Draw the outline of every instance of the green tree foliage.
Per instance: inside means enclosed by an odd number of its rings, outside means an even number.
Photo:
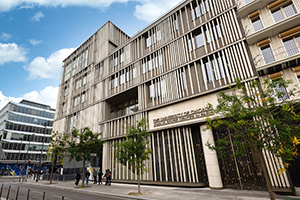
[[[236,81],[236,87],[229,92],[221,92],[215,112],[218,117],[212,119],[208,119],[207,124],[208,128],[218,129],[222,126],[227,126],[230,130],[233,144],[236,149],[234,156],[241,156],[245,155],[245,148],[251,149],[255,151],[259,158],[267,184],[268,190],[270,195],[270,199],[275,199],[270,180],[264,160],[263,154],[263,150],[271,151],[277,157],[278,163],[281,167],[278,171],[278,176],[289,166],[288,162],[298,155],[297,148],[300,136],[300,125],[299,127],[300,118],[299,114],[300,110],[300,105],[298,101],[293,101],[297,91],[293,89],[286,93],[284,89],[290,85],[292,81],[286,81],[283,79],[272,80],[266,79],[261,85],[259,81],[252,81],[247,83],[243,83],[239,80]],[[225,155],[225,146],[231,143],[228,136],[215,142],[215,147],[208,143],[208,147],[217,151],[220,156]]]
[[[52,136],[50,140],[50,144],[48,147],[47,152],[47,156],[49,156],[52,163],[51,173],[50,177],[50,181],[49,184],[52,184],[53,172],[54,167],[55,169],[55,162],[60,163],[61,163],[63,159],[65,156],[65,146],[67,142],[68,136],[67,134],[63,134],[58,132],[53,132]]]
[[[140,193],[140,177],[144,172],[148,170],[145,165],[145,161],[149,159],[149,156],[152,152],[150,148],[148,146],[149,142],[148,140],[152,133],[148,133],[147,130],[146,120],[145,119],[141,119],[141,120],[137,122],[136,126],[131,126],[127,123],[126,129],[126,133],[127,133],[125,137],[126,138],[123,142],[119,143],[113,143],[116,148],[116,160],[125,166],[128,162],[129,165],[134,167],[134,170],[136,170],[138,175],[138,193]]]
[[[79,130],[75,128],[73,128],[72,132],[73,140],[68,142],[69,145],[68,152],[69,159],[70,161],[74,159],[78,162],[83,160],[82,177],[82,187],[84,187],[85,167],[85,165],[86,161],[90,161],[92,156],[90,155],[95,153],[98,155],[102,152],[103,141],[98,137],[102,134],[100,133],[93,133],[91,129],[87,127],[84,128]]]

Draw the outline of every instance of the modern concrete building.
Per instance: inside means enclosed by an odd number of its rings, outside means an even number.
[[[298,31],[296,19],[299,15],[299,1],[282,1],[256,0],[252,1],[216,0],[187,0],[178,5],[135,35],[130,37],[109,21],[88,39],[67,58],[63,62],[54,126],[54,130],[62,132],[70,132],[73,127],[80,128],[88,126],[94,131],[101,132],[103,139],[107,140],[103,148],[102,169],[111,168],[113,180],[137,181],[137,174],[130,165],[123,166],[115,161],[113,143],[123,141],[125,133],[123,128],[127,122],[132,124],[144,117],[149,121],[149,131],[154,133],[150,139],[150,146],[153,152],[152,156],[146,165],[151,169],[143,175],[142,180],[176,184],[208,185],[212,188],[266,189],[258,157],[249,149],[245,158],[233,158],[229,156],[218,160],[216,152],[209,150],[205,144],[208,140],[212,142],[228,132],[228,130],[206,130],[205,120],[207,116],[213,116],[212,110],[207,109],[207,103],[217,104],[218,93],[225,90],[238,76],[244,83],[254,79],[274,77],[280,63],[282,71],[286,69],[296,79],[295,73],[299,60],[299,49],[285,50],[284,54],[295,53],[291,55],[282,55],[274,56],[274,62],[270,62],[271,45],[274,49],[286,48],[293,42],[299,48],[299,40],[294,33]],[[273,155],[266,155],[266,159],[275,189],[288,191],[293,187],[287,173],[278,178],[276,174],[276,163],[272,163]],[[279,22],[279,13],[272,16],[278,9],[287,11],[288,17]],[[287,65],[292,59],[297,65]],[[259,25],[258,18],[266,21]],[[294,16],[290,3],[294,6]],[[70,167],[66,161],[64,167]]]
[[[295,87],[300,90],[299,80],[300,74],[300,0],[244,0],[246,1],[237,0],[238,7],[238,11],[246,37],[255,67],[259,75],[259,79],[262,81],[267,78],[272,79],[283,77],[284,79],[293,81],[289,88],[278,88],[278,90],[287,92]],[[266,154],[266,163],[275,163],[275,166],[270,165],[271,184],[277,188],[287,188],[300,187],[300,160],[298,159],[288,168],[289,174],[285,173],[280,176],[276,176],[276,170],[271,170],[271,168],[279,168],[273,156],[267,153]],[[291,99],[287,94],[284,98]],[[299,96],[295,97],[299,99]]]
[[[32,165],[37,164],[41,161],[47,161],[46,151],[52,132],[53,121],[54,121],[55,110],[46,105],[41,104],[25,100],[23,100],[19,103],[10,102],[0,110],[0,145],[6,158],[0,162],[4,166],[9,165],[14,171],[17,166],[17,172],[20,168],[20,166],[26,164],[30,158]]]

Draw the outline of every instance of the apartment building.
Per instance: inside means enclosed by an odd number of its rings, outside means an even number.
[[[32,164],[38,164],[41,158],[43,161],[47,161],[46,151],[52,134],[52,128],[55,114],[55,110],[50,108],[50,106],[26,100],[22,100],[20,103],[10,102],[0,110],[0,145],[5,156],[4,160],[1,160],[0,163],[4,164],[5,169],[7,164],[11,164],[11,168],[18,171],[21,165],[24,165],[30,159]]]
[[[149,123],[149,131],[153,133],[149,144],[153,152],[151,159],[146,163],[150,170],[142,176],[142,181],[158,181],[167,184],[171,182],[180,185],[208,186],[212,188],[266,189],[258,158],[250,149],[244,158],[233,158],[229,156],[218,160],[216,152],[209,150],[205,144],[208,140],[212,142],[228,133],[228,130],[206,130],[205,120],[207,116],[214,116],[213,111],[207,108],[207,103],[217,104],[218,92],[228,90],[228,85],[233,83],[238,76],[245,83],[254,79],[274,77],[268,71],[270,63],[263,63],[267,50],[261,52],[259,44],[269,45],[271,40],[266,44],[266,31],[270,31],[270,38],[294,29],[289,21],[284,30],[278,29],[279,33],[274,33],[275,29],[267,26],[259,31],[257,23],[253,24],[251,16],[260,9],[270,9],[266,0],[253,2],[229,0],[188,0],[182,2],[167,13],[136,34],[130,37],[109,21],[104,25],[63,61],[62,72],[53,130],[70,133],[73,127],[80,128],[88,126],[94,131],[102,133],[102,138],[107,141],[103,146],[102,169],[112,169],[112,179],[126,181],[137,181],[137,174],[130,165],[124,166],[114,160],[114,148],[112,144],[124,140],[126,122],[133,125],[138,120],[145,117]],[[288,175],[284,174],[282,181],[273,182],[274,188],[290,190],[292,186]],[[272,155],[266,155],[270,174],[276,177],[276,163],[272,163]],[[295,14],[289,18],[283,19],[282,23],[298,15],[295,4]],[[269,22],[269,26],[278,26],[277,22],[273,23]],[[63,167],[71,167],[66,160]],[[272,19],[272,14],[269,10],[270,15],[268,19]],[[295,68],[288,68],[291,72]],[[291,12],[289,7],[287,12]]]
[[[261,81],[267,78],[274,79],[281,77],[285,79],[294,81],[289,88],[278,88],[278,91],[282,91],[286,93],[294,87],[300,90],[299,80],[300,70],[300,1],[296,0],[244,0],[246,1],[237,0],[238,8],[238,12],[240,17],[255,67],[259,75]],[[289,169],[290,177],[289,181],[286,173],[281,176],[276,176],[272,170],[270,172],[272,179],[271,179],[273,186],[282,185],[286,187],[290,187],[289,184],[296,187],[300,187],[299,175],[300,176],[299,170],[300,162],[298,158]],[[274,159],[271,155],[266,156],[267,163],[276,163]],[[289,99],[292,98],[287,95],[283,98]]]

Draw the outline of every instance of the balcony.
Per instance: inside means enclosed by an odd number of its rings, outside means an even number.
[[[251,45],[258,42],[263,40],[267,38],[270,38],[281,33],[287,30],[291,29],[296,26],[299,26],[300,14],[300,13],[298,13],[288,18],[284,19],[280,21],[275,24],[273,20],[269,23],[267,24],[272,24],[272,25],[261,29],[255,32],[253,27],[245,27],[245,34],[247,37],[248,44]]]
[[[300,65],[300,48],[299,48],[294,44],[289,43],[285,43],[284,46],[279,46],[278,48],[274,49],[264,50],[264,48],[261,52],[263,53],[258,54],[253,57],[253,61],[255,66],[258,71],[264,71],[264,74],[268,74],[268,69],[273,67],[277,67],[280,66],[279,69],[283,69]]]
[[[242,18],[253,12],[258,10],[262,8],[267,6],[269,4],[273,2],[275,0],[235,0],[237,1],[238,9],[239,14],[241,18]]]

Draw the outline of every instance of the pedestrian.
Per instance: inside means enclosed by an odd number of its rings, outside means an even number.
[[[97,184],[97,173],[95,169],[93,169],[93,173],[94,183],[92,184]]]
[[[109,169],[106,169],[105,175],[104,176],[106,179],[105,187],[106,185],[110,186],[111,184],[111,171],[110,173]]]
[[[75,179],[75,185],[78,186],[79,181],[81,177],[80,172],[80,171],[76,174]]]
[[[98,185],[102,184],[102,176],[103,174],[101,170],[99,170],[98,175]]]
[[[108,168],[108,175],[109,183],[109,187],[111,185],[111,181],[112,175],[111,177],[111,172]]]
[[[34,172],[34,179],[33,177],[34,181],[37,175],[38,171],[37,168]]]
[[[86,183],[87,186],[88,184],[88,180],[89,182],[90,173],[88,169],[85,175]]]

